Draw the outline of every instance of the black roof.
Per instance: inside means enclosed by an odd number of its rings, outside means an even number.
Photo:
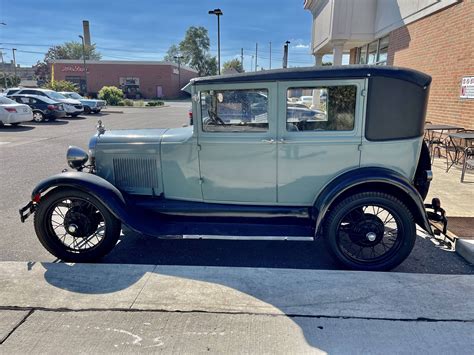
[[[238,83],[266,81],[304,80],[321,79],[354,79],[372,77],[385,77],[397,79],[410,82],[422,87],[430,85],[431,77],[428,75],[412,69],[388,66],[362,65],[346,65],[344,66],[330,66],[310,67],[283,69],[268,70],[228,75],[201,77],[195,78],[191,80],[192,84]]]

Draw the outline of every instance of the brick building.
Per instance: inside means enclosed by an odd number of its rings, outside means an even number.
[[[174,63],[153,61],[86,61],[87,75],[87,90],[89,94],[97,94],[100,89],[104,86],[116,86],[121,88],[130,98],[141,97],[146,99],[161,98],[176,98],[183,93],[179,90],[193,78],[197,76],[197,72],[193,69],[183,66],[178,69],[178,65]],[[84,64],[81,60],[57,60],[50,63],[52,74],[54,71],[54,80],[66,80],[76,83],[84,93],[85,89]]]
[[[467,128],[474,129],[474,85],[471,86],[469,95],[464,91],[461,95],[463,79],[465,83],[474,80],[474,0],[306,0],[303,6],[313,13],[312,52],[316,59],[316,66],[322,62],[322,55],[333,54],[334,64],[341,64],[343,54],[350,54],[349,64],[371,64],[400,66],[416,69],[431,75],[433,79],[431,87],[427,116],[428,121],[458,125]]]

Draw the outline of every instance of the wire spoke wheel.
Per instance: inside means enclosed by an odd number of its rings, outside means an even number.
[[[90,202],[79,198],[73,198],[60,200],[50,206],[48,218],[50,223],[49,228],[51,233],[71,252],[78,253],[92,249],[99,245],[104,238],[106,227],[104,218],[99,209]]]
[[[336,205],[332,207],[325,224],[326,237],[331,251],[338,260],[347,267],[354,269],[379,271],[384,270],[389,270],[397,266],[407,258],[414,246],[416,235],[416,227],[411,212],[402,202],[392,195],[373,191],[375,192],[364,192],[352,195],[342,200]]]
[[[120,237],[121,223],[105,206],[102,202],[87,192],[64,188],[59,188],[49,192],[40,202],[34,220],[36,233],[41,243],[47,250],[60,259],[72,262],[87,262],[94,261],[104,256],[112,250]]]
[[[362,263],[377,261],[388,257],[395,252],[400,244],[400,239],[398,239],[398,231],[400,228],[400,223],[394,213],[379,205],[364,205],[350,210],[342,219],[337,234],[338,243],[342,252],[355,261]]]

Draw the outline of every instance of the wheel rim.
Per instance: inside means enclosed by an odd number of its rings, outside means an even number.
[[[41,113],[35,112],[33,115],[33,119],[37,122],[43,121],[42,120],[43,118]]]
[[[104,216],[94,204],[87,200],[75,197],[63,198],[52,203],[47,213],[48,228],[50,233],[70,252],[75,253],[82,253],[96,248],[102,243],[105,238],[106,226]]]
[[[374,204],[365,204],[353,208],[340,219],[337,231],[337,241],[339,249],[345,257],[357,263],[366,264],[379,263],[391,258],[400,248],[403,235],[402,223],[400,217],[396,213],[385,206]]]

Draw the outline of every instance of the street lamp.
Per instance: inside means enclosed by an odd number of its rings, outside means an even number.
[[[84,77],[85,83],[85,94],[86,96],[88,92],[87,87],[87,75],[86,58],[85,43],[84,38],[81,34],[77,37],[81,38],[82,42],[83,60]]]
[[[172,57],[177,60],[178,64],[178,91],[181,87],[180,72],[180,63],[182,58],[183,60],[184,56],[180,55],[177,55]]]
[[[208,14],[217,16],[218,30],[218,72],[219,76],[221,74],[220,61],[220,16],[224,15],[223,14],[222,10],[218,8],[213,10],[208,11]]]

